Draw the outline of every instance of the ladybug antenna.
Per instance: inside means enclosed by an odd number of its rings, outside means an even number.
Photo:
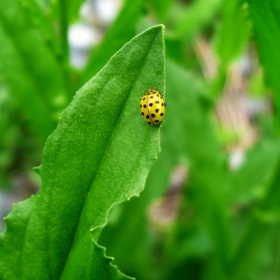
[[[140,84],[138,84],[140,87],[147,91],[149,89],[147,89]]]
[[[160,84],[160,82],[159,82],[156,87],[156,90],[157,88]]]

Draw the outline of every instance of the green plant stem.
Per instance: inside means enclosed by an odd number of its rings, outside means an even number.
[[[59,17],[60,23],[59,21],[60,27],[60,31],[63,53],[63,57],[66,58],[68,58],[69,54],[68,39],[67,35],[68,27],[67,7],[67,5],[64,0],[60,0],[59,3]],[[65,60],[67,59],[63,59]]]
[[[67,1],[63,0],[59,0],[59,27],[61,43],[62,51],[62,62],[63,74],[65,83],[65,87],[67,91],[67,94],[69,101],[72,99],[73,95],[70,84],[70,77],[68,67],[69,69],[69,54],[68,33],[68,23],[67,5]]]

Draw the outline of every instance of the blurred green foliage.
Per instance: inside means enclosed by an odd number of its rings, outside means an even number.
[[[278,0],[195,0],[191,1],[151,0],[125,1],[114,22],[105,30],[102,41],[92,49],[86,66],[82,69],[76,69],[69,64],[70,48],[67,41],[68,26],[78,19],[78,10],[82,1],[1,0],[0,5],[0,111],[0,188],[13,188],[13,173],[18,172],[31,181],[28,171],[32,165],[39,165],[44,142],[55,127],[62,111],[70,102],[76,91],[102,68],[114,53],[138,33],[155,24],[162,23],[166,26],[166,92],[167,114],[160,133],[161,151],[148,176],[145,189],[139,198],[135,198],[114,208],[107,225],[98,242],[107,248],[107,254],[115,258],[115,262],[122,272],[140,279],[254,279],[278,280],[280,276],[280,223],[279,147],[280,93],[280,5]]]

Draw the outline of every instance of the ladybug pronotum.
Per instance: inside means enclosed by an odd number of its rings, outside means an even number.
[[[145,121],[149,124],[153,126],[157,126],[158,125],[162,122],[165,115],[165,109],[166,105],[162,96],[158,90],[154,89],[149,89],[143,96],[140,100],[140,114]]]

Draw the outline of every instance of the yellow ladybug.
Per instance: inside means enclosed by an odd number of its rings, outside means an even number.
[[[160,92],[155,89],[149,89],[143,96],[140,100],[140,114],[147,123],[153,126],[157,126],[158,125],[162,122],[165,115],[165,109],[166,105],[162,96]]]

